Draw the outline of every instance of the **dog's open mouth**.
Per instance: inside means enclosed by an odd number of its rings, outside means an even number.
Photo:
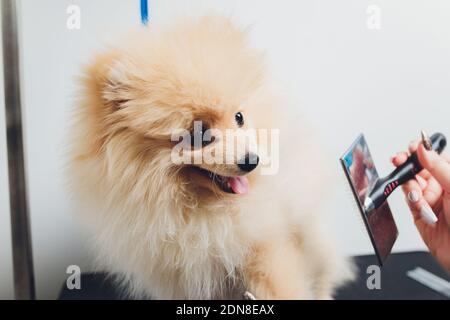
[[[228,193],[237,194],[243,195],[248,193],[249,189],[249,184],[248,180],[246,176],[238,176],[230,177],[219,175],[210,171],[197,167],[193,167],[200,173],[204,176],[210,179],[223,191]]]

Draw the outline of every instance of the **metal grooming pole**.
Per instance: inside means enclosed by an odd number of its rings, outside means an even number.
[[[8,160],[10,202],[13,260],[14,276],[15,298],[21,300],[35,299],[35,288],[30,227],[28,213],[28,208],[24,158],[21,105],[20,80],[20,68],[16,0],[2,0],[2,24],[5,104],[6,118]]]

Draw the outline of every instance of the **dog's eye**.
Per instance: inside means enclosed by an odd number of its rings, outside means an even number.
[[[244,124],[244,118],[242,113],[240,112],[239,112],[235,114],[235,120],[239,127],[242,127]]]
[[[210,144],[215,140],[214,136],[211,135],[211,130],[210,130],[202,125],[195,124],[193,132],[191,132],[191,145],[194,149],[198,149],[206,146]]]

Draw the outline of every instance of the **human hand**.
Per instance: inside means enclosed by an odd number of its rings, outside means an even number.
[[[424,169],[413,179],[404,184],[402,187],[405,194],[414,219],[415,224],[423,240],[431,252],[446,269],[450,272],[450,157],[443,155],[439,155],[434,151],[427,151],[421,142],[416,141],[410,144],[408,152],[403,152],[398,154],[392,158],[392,163],[398,167],[406,161],[410,154],[417,151],[419,161]]]

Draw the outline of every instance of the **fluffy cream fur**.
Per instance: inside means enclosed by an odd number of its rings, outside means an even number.
[[[263,53],[248,47],[245,32],[235,26],[227,19],[216,16],[206,16],[201,18],[183,21],[168,29],[147,31],[96,57],[89,66],[83,78],[80,103],[76,106],[68,171],[75,199],[82,204],[83,217],[93,234],[92,242],[97,250],[101,268],[120,275],[132,296],[162,299],[186,299],[240,298],[246,289],[261,299],[330,298],[335,287],[352,276],[349,266],[333,247],[333,240],[326,230],[318,204],[326,197],[329,181],[323,170],[321,155],[309,141],[313,139],[301,121],[290,123],[280,116],[284,105],[274,94],[265,70]],[[250,192],[246,195],[227,194],[219,190],[215,184],[198,174],[194,167],[172,164],[170,153],[173,147],[170,137],[174,129],[191,128],[193,120],[200,119],[221,130],[236,128],[234,114],[239,111],[244,114],[247,128],[280,128],[282,140],[280,153],[281,169],[277,175],[261,176],[259,170],[249,173]],[[214,172],[236,174],[236,165],[216,167],[199,165]],[[288,135],[292,128],[295,135]]]

